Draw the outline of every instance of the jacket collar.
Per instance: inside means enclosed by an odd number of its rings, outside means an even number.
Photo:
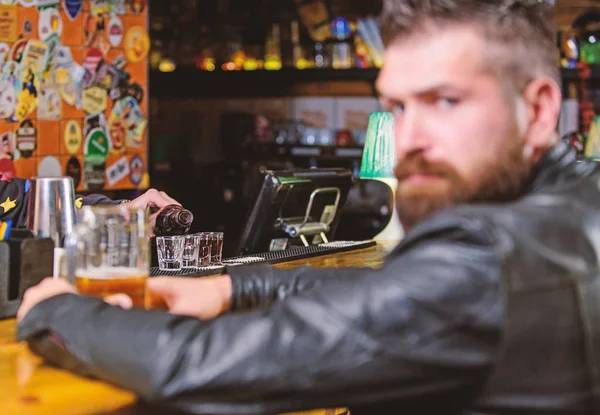
[[[533,168],[531,176],[530,187],[533,190],[537,190],[548,185],[555,184],[576,176],[583,176],[595,169],[597,164],[591,160],[579,161],[575,150],[566,142],[560,140],[559,143],[547,151]]]

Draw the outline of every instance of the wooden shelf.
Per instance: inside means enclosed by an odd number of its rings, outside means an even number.
[[[273,71],[262,70],[250,71],[224,71],[218,70],[211,72],[192,69],[178,69],[169,73],[164,73],[157,71],[150,71],[150,92],[152,96],[162,98],[209,98],[260,97],[315,96],[375,96],[374,84],[378,74],[378,69],[374,68],[366,69],[308,69],[304,70],[290,69],[285,69]],[[565,83],[578,81],[578,69],[561,69]],[[600,83],[600,65],[592,65],[591,82]]]
[[[163,73],[156,71],[150,71],[150,89],[152,96],[164,98],[243,97],[271,97],[299,95],[325,95],[329,94],[340,95],[374,95],[373,87],[378,73],[378,69],[308,69],[304,70],[290,69],[285,69],[274,71],[261,70],[251,71],[224,71],[218,70],[211,72],[192,69],[178,69],[169,73]]]

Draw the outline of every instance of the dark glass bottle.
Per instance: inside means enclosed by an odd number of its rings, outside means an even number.
[[[181,235],[186,234],[189,230],[193,221],[193,214],[188,210],[178,205],[167,205],[157,214],[154,233],[158,236]]]

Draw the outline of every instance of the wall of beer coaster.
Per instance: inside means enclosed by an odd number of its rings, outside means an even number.
[[[147,187],[147,114],[148,86],[147,56],[150,45],[147,30],[148,11],[147,0],[0,0],[0,172],[10,177],[56,176],[67,175],[73,177],[78,191],[122,190]]]

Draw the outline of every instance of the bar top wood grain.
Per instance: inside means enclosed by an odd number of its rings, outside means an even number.
[[[5,415],[70,414],[112,414],[116,415],[149,414],[149,408],[142,408],[134,394],[106,383],[78,376],[66,371],[49,366],[28,350],[26,344],[16,342],[16,324],[14,319],[0,320],[0,414]],[[299,266],[328,267],[342,268],[355,266],[376,268],[382,264],[384,256],[393,246],[392,242],[383,242],[374,247],[277,264],[278,268],[287,269]],[[326,409],[294,414],[330,415],[346,413],[343,409]]]

